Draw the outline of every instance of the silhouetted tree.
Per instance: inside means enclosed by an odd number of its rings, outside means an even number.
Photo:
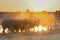
[[[60,10],[58,10],[55,12],[56,16],[60,16]]]

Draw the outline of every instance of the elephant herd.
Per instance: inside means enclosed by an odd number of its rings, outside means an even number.
[[[8,31],[12,32],[10,33],[14,33],[17,32],[18,34],[20,29],[21,31],[22,33],[24,29],[27,33],[30,29],[31,28],[32,28],[39,25],[39,22],[36,20],[33,21],[25,19],[21,20],[21,19],[16,20],[12,19],[6,19],[4,20],[3,20],[1,24],[3,29],[3,33],[5,33],[5,29],[8,28]]]

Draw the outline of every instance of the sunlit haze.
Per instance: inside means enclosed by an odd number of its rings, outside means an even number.
[[[26,9],[30,9],[32,11],[41,11],[41,10],[54,11],[60,9],[60,0],[0,0],[0,11],[25,11]]]

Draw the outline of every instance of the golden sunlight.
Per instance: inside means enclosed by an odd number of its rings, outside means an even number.
[[[38,27],[37,26],[34,28],[34,32],[37,32],[38,31]]]
[[[48,28],[40,25],[41,26],[36,26],[29,31],[32,31],[37,32],[48,31]]]
[[[44,27],[43,28],[44,31],[48,31],[48,28]]]
[[[39,32],[43,30],[43,26],[38,26],[38,30]]]

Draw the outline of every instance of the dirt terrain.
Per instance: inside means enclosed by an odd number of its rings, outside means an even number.
[[[60,32],[56,31],[58,32],[54,31],[50,31],[52,32],[46,32],[34,33],[35,32],[27,33],[16,33],[12,34],[14,33],[10,33],[8,34],[9,33],[4,34],[0,34],[0,40],[60,40]]]

